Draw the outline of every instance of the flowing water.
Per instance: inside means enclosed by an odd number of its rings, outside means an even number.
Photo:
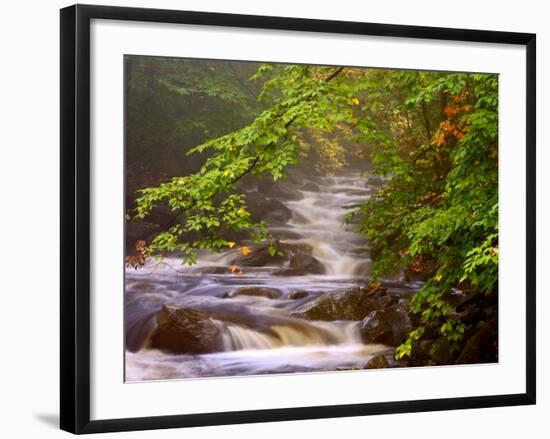
[[[357,286],[364,286],[369,274],[370,261],[368,243],[344,224],[344,215],[378,188],[354,173],[338,176],[312,179],[306,190],[298,190],[302,198],[294,201],[280,200],[292,211],[292,217],[287,223],[270,228],[273,235],[284,237],[283,242],[291,244],[306,244],[311,247],[313,256],[322,263],[327,272],[322,275],[287,276],[273,275],[280,267],[244,267],[242,274],[231,273],[227,268],[238,254],[237,248],[221,254],[202,254],[196,266],[186,267],[177,259],[165,259],[162,263],[150,262],[141,270],[126,270],[126,293],[125,306],[127,330],[126,380],[133,381],[200,377],[314,371],[360,368],[374,355],[387,350],[386,346],[362,344],[357,321],[310,321],[289,316],[293,311],[323,294],[338,294]],[[176,355],[148,348],[144,341],[155,325],[155,314],[165,303],[208,311],[220,317],[216,321],[223,332],[221,352],[199,355]],[[280,294],[277,298],[231,294],[240,287],[259,287],[276,288]],[[307,297],[296,298],[296,292],[307,292]]]

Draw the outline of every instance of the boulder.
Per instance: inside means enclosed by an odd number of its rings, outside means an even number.
[[[279,245],[280,253],[273,255],[269,254],[268,244],[262,244],[253,248],[251,252],[246,255],[240,255],[230,263],[240,266],[249,267],[277,266],[281,267],[286,264],[286,267],[273,273],[276,275],[287,276],[313,274],[321,274],[325,273],[325,268],[318,260],[311,255],[311,246],[281,243]]]
[[[476,291],[470,291],[452,290],[444,295],[444,299],[452,306],[456,309],[457,312],[461,312],[469,306],[474,304],[482,299],[482,295]]]
[[[181,354],[197,354],[213,352],[217,351],[221,345],[221,333],[218,326],[207,313],[202,311],[191,308],[186,308],[169,305],[164,305],[158,313],[156,317],[157,323],[157,327],[151,338],[151,347],[159,349]]]
[[[413,328],[411,320],[408,314],[405,310],[397,308],[389,308],[391,309],[376,310],[369,313],[361,322],[360,327],[362,338],[365,343],[380,343],[392,346],[397,346],[402,343],[408,334]]]
[[[286,170],[287,176],[287,180],[295,184],[302,184],[305,179],[307,178],[307,173],[302,170],[296,167],[292,167],[294,168],[287,168]]]
[[[263,178],[258,183],[257,190],[259,193],[285,200],[299,200],[303,198],[303,196],[299,190],[297,190],[295,186],[285,181],[280,180],[276,181],[270,178]]]
[[[450,364],[455,357],[453,354],[450,344],[446,337],[441,336],[433,342],[433,343],[430,347],[429,354],[432,360],[439,364]]]
[[[232,260],[231,263],[239,266],[250,267],[260,267],[274,265],[279,265],[290,260],[290,254],[282,247],[282,255],[280,254],[271,255],[268,250],[268,244],[266,243],[253,247],[251,251],[248,255],[239,254],[239,256]]]
[[[373,357],[364,365],[363,369],[372,369],[389,368],[390,366],[388,361],[384,355],[377,355]]]
[[[346,316],[342,315],[342,311],[340,310],[337,302],[329,295],[323,295],[318,298],[307,302],[296,309],[296,310],[289,315],[295,318],[300,318],[310,320],[320,320],[324,321],[339,320],[346,320]]]
[[[484,321],[480,322],[475,332],[466,342],[456,361],[457,364],[468,364],[498,362],[498,329],[496,320],[491,320],[486,322]]]
[[[293,291],[288,294],[287,298],[291,300],[297,300],[302,299],[308,296],[308,292],[304,291],[298,291],[300,290],[296,291]]]
[[[254,221],[260,221],[264,220],[270,223],[275,223],[286,224],[292,217],[292,212],[282,203],[276,199],[272,198],[268,198],[264,195],[257,192],[251,192],[246,195],[246,201],[248,209],[251,214]]]
[[[281,291],[274,288],[262,287],[258,287],[252,286],[250,287],[241,287],[234,290],[229,293],[226,297],[249,296],[264,297],[270,299],[274,299],[278,298],[282,295]]]
[[[347,320],[356,321],[360,320],[372,311],[378,309],[379,305],[376,299],[369,298],[366,289],[356,288],[335,294],[324,294],[299,306],[290,316],[310,320],[332,321],[330,320]]]
[[[290,258],[289,264],[287,269],[280,270],[274,273],[275,275],[286,276],[300,276],[310,274],[324,274],[326,271],[324,265],[310,254],[309,253],[298,249],[299,250],[294,251]]]

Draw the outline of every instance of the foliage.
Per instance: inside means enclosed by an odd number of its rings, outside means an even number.
[[[368,174],[381,176],[385,182],[381,189],[347,218],[357,218],[357,231],[369,238],[372,248],[374,276],[384,276],[404,268],[428,275],[429,279],[413,299],[410,309],[419,316],[421,324],[396,351],[397,358],[410,356],[414,343],[420,339],[427,328],[437,331],[450,342],[452,350],[459,349],[465,328],[446,298],[455,288],[488,292],[496,288],[498,269],[498,81],[495,75],[382,70],[294,65],[262,65],[251,79],[264,82],[259,98],[267,106],[248,125],[219,137],[213,137],[190,150],[189,154],[209,154],[199,171],[143,190],[137,202],[137,217],[143,219],[159,204],[167,202],[174,214],[173,224],[155,237],[149,245],[150,253],[180,250],[188,264],[195,261],[197,248],[229,249],[234,243],[224,238],[228,232],[247,231],[253,242],[268,239],[271,254],[278,252],[276,244],[266,231],[266,224],[253,222],[246,206],[246,195],[239,193],[238,182],[247,175],[269,175],[274,181],[286,177],[286,168],[315,153],[329,164],[316,168],[321,172],[337,170],[347,164],[345,151],[349,148],[370,159],[372,167]],[[194,83],[168,86],[180,94],[187,95],[192,87],[216,98],[239,100],[222,86],[209,89]]]
[[[271,107],[263,112],[250,124],[241,129],[202,144],[190,150],[189,154],[207,152],[211,154],[197,173],[182,177],[176,177],[155,187],[143,189],[137,202],[136,217],[143,220],[157,204],[167,201],[177,220],[175,224],[155,237],[150,246],[151,253],[178,250],[183,253],[185,263],[195,263],[197,249],[206,248],[220,250],[228,247],[228,242],[222,237],[225,231],[249,231],[253,242],[269,238],[264,223],[254,223],[246,206],[245,195],[236,193],[236,183],[247,174],[257,175],[268,174],[275,180],[285,177],[285,166],[298,163],[299,149],[296,132],[300,128],[320,129],[330,127],[340,116],[330,111],[334,90],[331,82],[344,69],[340,68],[314,68],[307,66],[286,66],[281,68],[276,79],[292,85],[284,88],[274,100]],[[190,239],[189,232],[196,232],[195,239]],[[268,87],[272,86],[272,82],[268,82]]]
[[[261,88],[261,84],[252,83],[248,79],[259,66],[255,63],[235,63],[231,62],[127,55],[125,59],[125,73],[126,115],[125,128],[127,187],[131,193],[137,188],[151,185],[166,179],[165,175],[184,175],[199,169],[205,157],[198,156],[185,159],[185,151],[209,138],[216,137],[239,128],[249,123],[263,106],[255,98]]]
[[[410,333],[409,339],[395,351],[398,358],[410,354],[413,343],[420,338],[425,327],[432,326],[449,340],[453,349],[458,349],[465,329],[464,325],[451,315],[453,308],[444,298],[455,288],[488,292],[496,287],[498,272],[498,203],[497,110],[498,100],[497,77],[485,75],[426,73],[396,75],[398,83],[380,72],[379,89],[388,93],[397,86],[403,96],[376,104],[382,108],[393,107],[393,113],[401,115],[415,112],[420,121],[423,111],[433,113],[436,107],[440,107],[439,122],[435,130],[424,124],[425,135],[408,128],[396,133],[397,129],[390,130],[369,120],[363,132],[364,140],[373,142],[375,149],[373,153],[374,173],[385,175],[390,181],[355,213],[360,216],[359,230],[368,237],[377,254],[373,269],[377,275],[387,274],[399,266],[419,265],[432,268],[431,277],[413,299],[411,309],[420,316],[423,330]],[[418,145],[409,151],[401,146],[407,139],[414,138]]]

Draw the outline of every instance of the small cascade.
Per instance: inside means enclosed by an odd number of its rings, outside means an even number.
[[[285,202],[286,206],[293,212],[293,218],[288,224],[288,229],[302,238],[285,241],[293,243],[309,245],[312,249],[312,255],[324,265],[329,275],[344,277],[362,276],[368,273],[370,266],[370,259],[367,255],[360,256],[366,245],[366,241],[349,227],[345,225],[344,216],[350,211],[351,207],[365,201],[370,196],[371,188],[365,186],[365,181],[357,173],[352,176],[338,177],[325,177],[317,180],[319,191],[302,191],[304,196],[301,200]]]
[[[224,351],[267,349],[286,347],[292,347],[350,345],[360,344],[361,340],[357,324],[349,322],[339,324],[331,322],[308,322],[296,321],[291,325],[275,325],[270,327],[268,332],[260,331],[240,325],[230,324],[225,324],[222,338]]]

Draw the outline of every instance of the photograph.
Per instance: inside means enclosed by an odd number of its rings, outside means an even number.
[[[499,237],[499,77],[498,73],[410,70],[374,67],[296,64],[152,56],[124,54],[124,199],[120,214],[124,216],[124,293],[124,308],[125,341],[124,352],[125,382],[278,374],[362,371],[370,369],[449,366],[499,362],[498,303]]]

